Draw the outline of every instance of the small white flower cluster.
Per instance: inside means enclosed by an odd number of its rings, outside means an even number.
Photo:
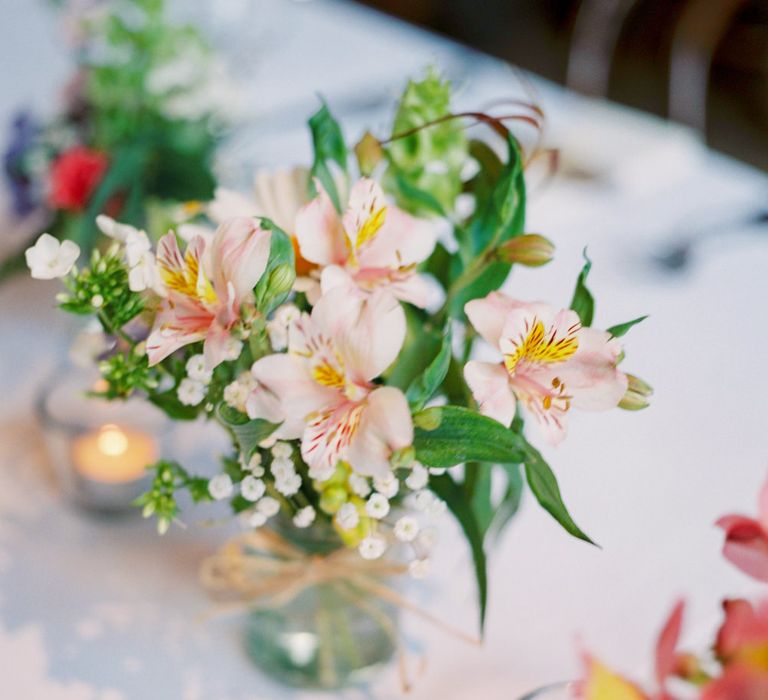
[[[225,387],[223,393],[223,398],[226,404],[242,413],[246,413],[246,403],[250,394],[256,386],[256,381],[250,371],[246,371],[239,375],[237,379],[232,382]]]
[[[293,451],[290,445],[285,442],[277,442],[272,446],[271,451],[273,458],[270,467],[271,472],[275,480],[275,489],[287,498],[297,494],[302,484],[301,476],[297,473],[292,459]]]
[[[297,306],[291,303],[280,305],[276,311],[272,319],[267,322],[267,330],[273,350],[278,352],[286,349],[288,345],[288,330],[292,322],[297,320],[301,313]]]
[[[197,406],[203,401],[207,393],[207,389],[212,377],[212,372],[207,367],[203,354],[197,354],[189,358],[186,364],[187,375],[179,384],[177,391],[177,395],[181,404],[189,406]]]

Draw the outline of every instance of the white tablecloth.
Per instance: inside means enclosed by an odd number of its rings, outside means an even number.
[[[542,683],[574,676],[578,668],[576,636],[612,663],[640,675],[649,668],[654,634],[676,596],[690,599],[687,640],[705,646],[722,597],[755,590],[719,557],[720,535],[711,525],[718,515],[733,510],[750,511],[767,466],[768,373],[763,365],[768,344],[768,241],[737,222],[767,202],[768,177],[706,150],[688,132],[621,109],[594,105],[535,80],[551,124],[550,142],[563,147],[563,159],[601,175],[587,182],[562,177],[532,193],[528,230],[544,232],[558,244],[558,258],[545,269],[516,271],[507,289],[519,296],[567,305],[585,244],[595,265],[589,283],[598,300],[596,324],[607,326],[648,312],[651,318],[628,334],[626,367],[655,385],[654,406],[645,412],[574,416],[571,433],[563,447],[546,451],[574,517],[603,547],[599,550],[569,538],[527,495],[520,516],[490,554],[491,584],[487,637],[482,649],[475,649],[410,619],[405,625],[413,658],[427,658],[412,698],[505,700]],[[237,619],[200,622],[209,605],[196,580],[197,563],[225,537],[226,529],[190,526],[159,539],[148,522],[95,520],[61,503],[49,473],[32,412],[33,394],[63,351],[67,325],[53,307],[54,285],[19,279],[0,289],[0,694],[15,700],[66,700],[315,698],[314,694],[277,688],[250,666],[239,644]],[[309,143],[301,124],[313,107],[312,93],[323,92],[354,136],[365,122],[384,129],[390,112],[385,99],[394,96],[404,76],[435,60],[460,80],[462,106],[521,92],[518,81],[506,67],[362,9],[335,2],[229,1],[212,31],[226,34],[233,24],[252,29],[256,40],[232,42],[242,66],[253,59],[246,109],[254,125],[233,144],[223,166],[225,173],[242,175],[237,157],[250,166],[307,160]],[[0,26],[0,50],[6,70],[0,76],[0,114],[8,115],[19,102],[45,107],[51,90],[67,73],[45,9],[20,0],[1,0],[11,19]],[[447,519],[432,579],[412,594],[435,614],[471,628],[475,617],[473,580],[464,542]],[[686,274],[664,274],[649,261],[666,244],[720,222],[728,234],[704,243]],[[375,682],[369,695],[351,690],[349,697],[397,698],[397,676],[392,669]],[[180,442],[203,468],[213,444],[189,428]]]

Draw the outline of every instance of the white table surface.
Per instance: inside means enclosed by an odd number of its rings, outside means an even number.
[[[654,406],[645,412],[574,416],[570,437],[561,448],[544,450],[559,477],[564,497],[578,523],[603,546],[600,550],[571,539],[526,495],[522,512],[490,556],[491,589],[486,641],[476,650],[410,619],[405,626],[416,659],[424,651],[426,663],[411,698],[506,700],[542,683],[574,676],[578,667],[576,639],[621,668],[641,674],[649,668],[654,635],[673,600],[682,593],[690,600],[687,640],[705,646],[722,597],[756,590],[718,556],[721,538],[711,523],[732,509],[749,512],[768,465],[768,373],[764,367],[768,342],[768,241],[734,222],[768,202],[767,176],[705,150],[685,131],[621,109],[592,104],[536,80],[550,123],[550,142],[563,148],[563,158],[604,173],[601,185],[560,178],[532,194],[528,229],[548,234],[558,245],[557,261],[541,271],[517,270],[507,289],[513,294],[567,305],[585,243],[594,262],[590,285],[598,300],[596,324],[607,326],[648,312],[651,318],[628,334],[626,367],[655,385]],[[197,563],[225,537],[226,529],[190,525],[158,539],[147,521],[97,521],[61,503],[52,480],[32,411],[34,393],[64,350],[66,320],[52,308],[55,285],[19,279],[0,290],[0,697],[17,700],[241,700],[324,697],[278,688],[250,666],[239,645],[237,619],[199,622],[209,604],[196,582]],[[521,92],[514,75],[504,66],[365,10],[338,2],[229,1],[220,23],[207,22],[221,36],[249,16],[256,40],[231,42],[250,91],[245,111],[254,125],[232,146],[222,167],[230,176],[257,165],[298,162],[308,157],[308,141],[301,124],[319,90],[344,118],[350,137],[366,122],[385,128],[390,111],[377,97],[394,96],[405,74],[437,60],[462,81],[461,106]],[[0,0],[7,21],[0,24],[0,56],[5,70],[0,73],[0,116],[7,117],[19,103],[48,108],[50,91],[67,73],[45,8],[23,0]],[[447,518],[432,579],[413,595],[432,612],[470,628],[474,622],[473,582],[465,544]],[[689,231],[719,222],[730,234],[705,244],[686,274],[667,275],[650,264],[650,254]],[[188,429],[178,441],[203,468],[218,436]],[[386,671],[367,694],[352,690],[346,697],[397,698],[397,675]]]

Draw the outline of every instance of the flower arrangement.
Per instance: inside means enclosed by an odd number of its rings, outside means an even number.
[[[221,116],[206,87],[221,69],[206,42],[193,27],[169,24],[162,0],[112,0],[94,4],[69,17],[77,71],[65,90],[61,113],[45,124],[28,112],[18,114],[3,155],[3,171],[11,196],[11,217],[33,236],[45,230],[60,240],[70,239],[88,252],[96,245],[99,233],[93,221],[102,212],[137,226],[162,227],[174,215],[173,208],[191,200],[208,200],[213,192],[212,156],[217,142]],[[1,279],[23,265],[23,256],[8,258],[0,269]]]
[[[267,527],[278,516],[297,532],[323,527],[364,561],[377,561],[396,545],[407,552],[407,568],[415,578],[427,574],[433,534],[427,520],[447,509],[457,518],[471,549],[478,588],[481,627],[485,616],[487,581],[484,539],[507,523],[517,509],[525,480],[536,499],[571,535],[590,542],[566,509],[553,471],[524,434],[524,420],[532,421],[535,438],[554,444],[563,441],[571,411],[644,408],[651,388],[618,368],[624,357],[621,338],[639,319],[603,330],[592,327],[595,301],[587,285],[590,261],[581,269],[569,308],[524,300],[500,291],[514,265],[538,266],[551,260],[553,247],[543,236],[525,233],[525,152],[506,124],[511,120],[540,125],[540,111],[522,104],[512,116],[451,112],[449,84],[431,70],[423,80],[409,82],[398,106],[391,137],[379,139],[367,132],[354,148],[354,162],[340,126],[325,104],[309,120],[314,152],[310,168],[259,176],[253,198],[219,190],[203,216],[164,234],[154,249],[145,231],[101,215],[97,224],[115,243],[104,252],[93,251],[88,267],[76,267],[77,247],[44,234],[26,256],[34,277],[61,277],[66,288],[57,301],[66,312],[97,316],[112,341],[112,351],[99,365],[107,387],[100,395],[117,400],[139,392],[175,420],[204,417],[217,422],[232,436],[233,452],[223,458],[221,472],[209,479],[166,460],[155,465],[153,487],[139,500],[146,516],[155,515],[162,533],[180,516],[176,493],[186,488],[195,501],[227,501],[247,531]],[[497,355],[493,363],[473,359],[473,349],[483,342]],[[469,139],[466,123],[490,126],[489,139]],[[491,481],[505,483],[500,498]],[[503,145],[504,156],[496,154],[494,138]]]
[[[755,603],[742,599],[725,599],[722,604],[724,616],[709,654],[699,655],[678,650],[684,615],[684,601],[677,602],[661,630],[655,650],[655,690],[649,693],[629,679],[617,674],[591,655],[584,654],[584,677],[575,685],[574,696],[583,700],[679,700],[695,698],[699,700],[760,700],[768,697],[768,599],[764,598]],[[726,532],[723,553],[726,559],[755,580],[768,583],[768,538],[766,534],[766,517],[768,513],[768,481],[758,496],[759,514],[757,519],[737,514],[724,516],[715,523]]]

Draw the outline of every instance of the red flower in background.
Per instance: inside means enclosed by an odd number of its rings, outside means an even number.
[[[48,201],[53,208],[78,211],[84,209],[92,195],[104,176],[109,164],[107,155],[102,152],[81,146],[76,146],[64,152],[54,161],[51,171],[51,190]]]

